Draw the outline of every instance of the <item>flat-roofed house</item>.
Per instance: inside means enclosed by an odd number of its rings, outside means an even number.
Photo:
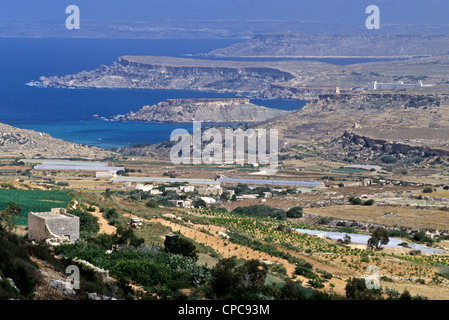
[[[66,213],[66,210],[62,208],[55,208],[48,212],[29,212],[28,217],[28,239],[37,241],[64,237],[73,242],[79,239],[80,224],[79,217]]]

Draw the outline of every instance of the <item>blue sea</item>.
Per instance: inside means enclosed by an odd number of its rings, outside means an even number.
[[[22,128],[48,133],[54,137],[78,143],[109,148],[129,146],[136,143],[157,143],[169,139],[171,132],[177,128],[192,129],[190,124],[145,123],[133,122],[112,122],[93,118],[93,114],[107,117],[139,110],[142,106],[156,104],[167,99],[180,98],[206,98],[235,97],[234,94],[172,90],[92,89],[66,89],[31,87],[25,84],[33,80],[38,80],[40,76],[59,76],[92,70],[103,64],[110,65],[122,55],[157,55],[181,57],[192,56],[236,43],[240,40],[137,40],[115,39],[16,39],[2,38],[0,42],[0,122]],[[305,105],[307,101],[279,100],[264,100],[252,99],[253,103],[273,108],[288,110],[296,110]],[[341,64],[347,64],[351,61],[341,60]],[[329,63],[340,63],[335,58]]]

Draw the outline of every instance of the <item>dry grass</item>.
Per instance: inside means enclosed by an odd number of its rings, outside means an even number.
[[[308,208],[304,210],[305,213],[336,218],[338,219],[353,220],[381,224],[389,226],[400,226],[416,228],[422,228],[442,230],[449,230],[448,212],[440,210],[422,209],[408,207],[388,206],[363,206],[345,205],[343,206],[332,206],[321,208]]]
[[[420,193],[417,195],[421,195],[427,197],[436,197],[445,198],[449,198],[449,191],[434,191],[436,192],[428,193]]]

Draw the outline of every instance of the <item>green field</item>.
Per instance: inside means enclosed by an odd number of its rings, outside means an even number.
[[[356,173],[367,172],[367,170],[360,169],[356,168],[337,168],[339,169],[334,169],[334,171],[348,173]]]
[[[19,205],[22,209],[21,214],[15,219],[16,225],[27,225],[27,216],[30,211],[37,212],[43,212],[50,211],[50,209],[59,207],[66,208],[72,198],[65,193],[61,191],[28,190],[22,190],[0,189],[0,210],[7,208],[7,203],[11,201]]]

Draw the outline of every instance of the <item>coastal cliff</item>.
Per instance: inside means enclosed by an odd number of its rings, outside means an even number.
[[[335,93],[338,86],[338,92],[345,93],[359,92],[374,81],[386,83],[396,83],[400,81],[407,83],[415,83],[419,80],[445,91],[447,86],[447,68],[449,64],[449,55],[433,57],[343,65],[299,59],[269,59],[265,61],[232,61],[152,56],[123,56],[109,66],[103,65],[96,69],[63,76],[41,76],[38,81],[29,81],[29,85],[35,86],[67,88],[104,88],[184,90],[239,93],[243,94],[250,93],[255,96],[270,99],[289,99],[308,100],[317,98],[321,95]]]
[[[266,66],[262,63],[250,62],[220,61],[176,58],[168,57],[125,56],[120,58],[110,66],[103,65],[93,71],[83,71],[77,74],[58,77],[40,77],[39,81],[42,86],[66,88],[70,87],[81,88],[114,88],[147,89],[189,90],[202,91],[235,92],[248,92],[259,93],[270,88],[273,83],[280,83],[291,80],[295,77],[289,72]]]
[[[282,33],[280,34],[260,34],[247,41],[235,44],[229,47],[213,50],[208,55],[216,57],[325,57],[402,57],[425,56],[435,56],[447,54],[447,46],[449,43],[449,37],[445,35],[381,35],[377,34],[369,35],[345,35]]]
[[[137,112],[128,113],[123,119],[128,121],[161,122],[171,122],[178,123],[195,121],[210,122],[261,122],[287,113],[287,111],[263,107],[250,103],[250,99],[242,98],[229,98],[225,99],[172,99],[150,106],[145,106]]]

